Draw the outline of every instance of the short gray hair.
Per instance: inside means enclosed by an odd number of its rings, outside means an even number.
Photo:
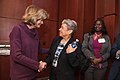
[[[74,34],[77,29],[77,22],[73,20],[69,19],[64,19],[62,22],[62,24],[66,24],[68,28],[68,29],[73,30],[73,32]]]

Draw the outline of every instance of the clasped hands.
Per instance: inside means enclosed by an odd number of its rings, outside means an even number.
[[[47,63],[42,61],[39,62],[39,67],[38,72],[40,72],[44,70],[47,66]]]
[[[101,56],[100,58],[95,58],[91,59],[91,65],[99,69],[103,68],[102,67],[102,64],[100,63],[102,60]]]
[[[102,61],[102,60],[101,56],[100,58],[95,58],[91,60],[92,64],[100,64],[98,63]]]

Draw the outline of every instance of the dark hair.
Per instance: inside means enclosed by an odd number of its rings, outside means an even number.
[[[90,33],[93,34],[96,32],[95,25],[96,27],[96,22],[99,21],[100,21],[100,22],[102,26],[102,31],[101,29],[102,35],[107,35],[108,34],[106,28],[104,21],[102,18],[98,18],[94,23],[92,29]]]

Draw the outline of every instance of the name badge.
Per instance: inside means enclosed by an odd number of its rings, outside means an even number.
[[[97,42],[101,43],[105,43],[105,39],[103,38],[101,38],[97,40],[99,41]]]

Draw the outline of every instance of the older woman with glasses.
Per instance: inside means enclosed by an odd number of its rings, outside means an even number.
[[[73,37],[74,34],[77,28],[77,24],[74,20],[68,19],[64,19],[62,22],[61,26],[59,30],[59,36],[54,39],[51,45],[49,52],[49,54],[46,60],[44,61],[46,62],[42,62],[41,60],[40,64],[41,62],[41,70],[47,66],[48,65],[50,65],[51,68],[50,71],[51,69],[50,74],[50,80],[74,80],[75,76],[74,78],[75,69],[78,65],[79,67],[79,54],[81,54],[80,47],[81,49],[81,46],[78,40],[74,43],[78,43],[75,45],[73,42],[76,40]]]

